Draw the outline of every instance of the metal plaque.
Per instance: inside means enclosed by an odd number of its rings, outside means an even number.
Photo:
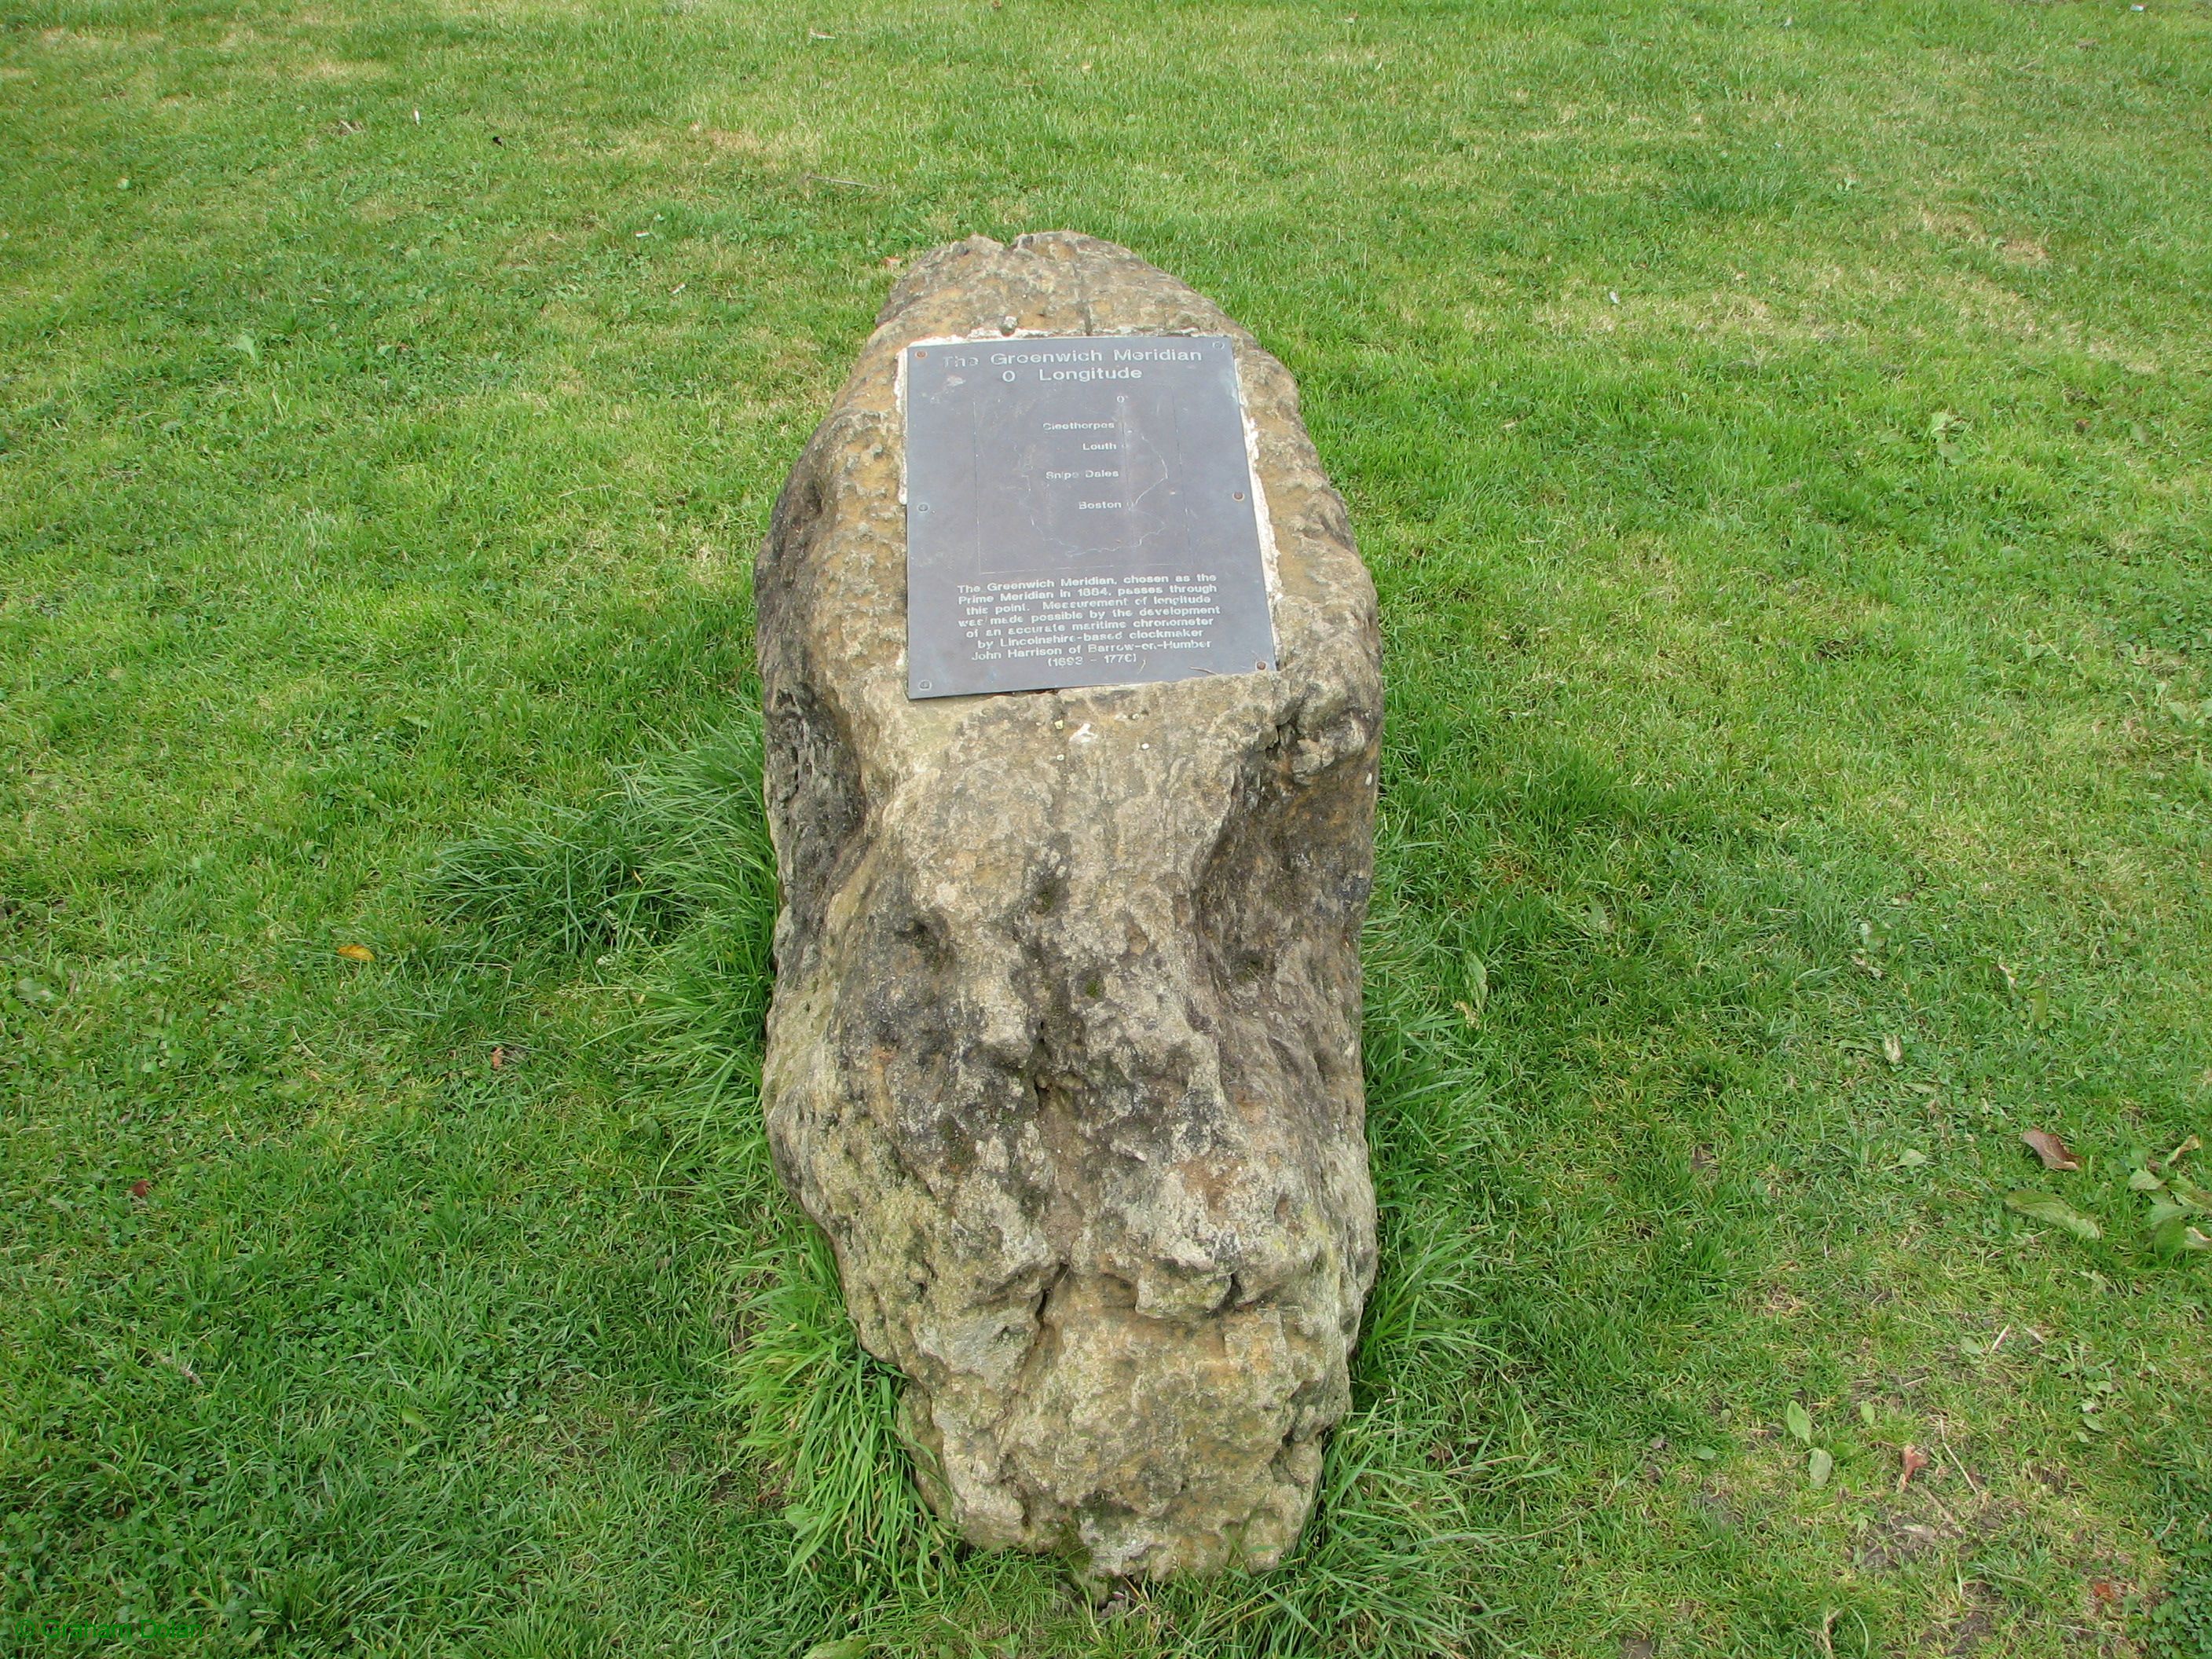
[[[1260,518],[1231,347],[1226,337],[1102,337],[989,338],[911,346],[905,350],[908,691],[912,698],[1147,682],[1273,669],[1276,657],[1261,552]]]

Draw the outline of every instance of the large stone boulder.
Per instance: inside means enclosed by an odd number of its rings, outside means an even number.
[[[1093,1575],[1150,1575],[1272,1566],[1295,1540],[1311,1506],[1327,1431],[1348,1408],[1347,1366],[1375,1265],[1375,1220],[1364,1132],[1358,941],[1369,894],[1382,694],[1375,597],[1340,500],[1303,428],[1290,374],[1210,301],[1116,245],[1060,232],[946,246],[919,259],[894,289],[847,384],[788,478],[756,568],[769,812],[783,892],[763,1086],[768,1130],[780,1176],[833,1243],[860,1341],[908,1378],[901,1418],[927,1499],[975,1545],[1069,1552]],[[909,342],[1015,333],[1225,334],[1233,339],[1273,538],[1269,579],[1279,671],[1123,687],[908,700],[898,354]]]

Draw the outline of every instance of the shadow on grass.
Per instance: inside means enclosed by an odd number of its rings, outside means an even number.
[[[1778,1238],[1777,1158],[1795,1181],[1835,1150],[1809,1126],[1777,1119],[1777,1058],[1802,1025],[1857,1024],[1876,993],[1830,990],[1827,964],[1868,939],[1853,927],[1899,877],[1876,851],[1772,828],[1750,803],[1692,786],[1647,790],[1540,738],[1438,758],[1417,740],[1389,759],[1376,900],[1365,945],[1367,1109],[1383,1254],[1354,1366],[1353,1409],[1331,1441],[1317,1510],[1295,1555],[1275,1572],[1203,1585],[1129,1586],[1099,1607],[1054,1564],[968,1552],[921,1505],[895,1428],[898,1378],[858,1348],[826,1245],[771,1179],[757,1094],[775,904],[773,860],[760,808],[758,720],[750,714],[678,755],[630,771],[595,805],[489,829],[437,861],[428,896],[477,947],[543,986],[605,977],[629,1011],[596,1039],[637,1120],[651,1126],[658,1188],[714,1196],[692,1214],[728,1262],[715,1281],[737,1327],[715,1389],[758,1569],[718,1634],[731,1649],[877,1654],[1058,1651],[1189,1656],[1503,1653],[1552,1609],[1517,1602],[1577,1595],[1559,1570],[1643,1528],[1692,1528],[1672,1595],[1698,1597],[1765,1651],[1814,1653],[1836,1632],[1881,1628],[1882,1608],[1816,1551],[1780,1557],[1752,1543],[1780,1498],[1736,1471],[1741,1402],[1784,1399],[1831,1357],[1790,1350],[1755,1306]],[[1853,1170],[1838,1165],[1801,1221],[1864,1225]],[[1640,1475],[1648,1503],[1602,1503]]]
[[[759,726],[749,716],[682,756],[629,772],[597,804],[493,827],[445,851],[427,878],[430,907],[528,976],[567,977],[586,959],[630,966],[638,1012],[604,1040],[652,1094],[648,1110],[665,1139],[661,1170],[744,1210],[754,1196],[781,1224],[746,1254],[736,1277],[746,1286],[724,1393],[756,1502],[779,1510],[790,1532],[787,1592],[773,1616],[791,1629],[862,1628],[881,1652],[921,1642],[972,1595],[977,1574],[1021,1578],[1041,1617],[1115,1651],[1231,1655],[1472,1650],[1493,1616],[1473,1589],[1474,1570],[1513,1538],[1474,1523],[1470,1498],[1547,1477],[1527,1435],[1462,1421],[1463,1374],[1485,1362],[1482,1335],[1470,1312],[1479,1233],[1425,1201],[1413,1164],[1457,1167],[1467,1155],[1465,1100],[1483,1084],[1453,1053],[1448,1019],[1427,1006],[1421,963],[1395,950],[1380,921],[1370,955],[1368,1067],[1384,1251],[1355,1366],[1354,1410],[1332,1439],[1316,1516],[1292,1560],[1273,1573],[1206,1586],[1132,1589],[1103,1616],[1049,1565],[975,1559],[921,1504],[895,1430],[897,1376],[862,1352],[844,1313],[827,1243],[771,1186],[757,1093],[775,904],[773,860],[759,805]]]

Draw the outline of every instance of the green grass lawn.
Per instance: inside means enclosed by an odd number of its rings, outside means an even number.
[[[25,1653],[113,1649],[17,1621],[165,1617],[199,1626],[159,1650],[216,1653],[1050,1655],[2033,1656],[2212,1654],[2212,1255],[2190,1249],[2212,1128],[2212,9],[2200,3],[1226,4],[538,0],[0,0],[0,1629]],[[957,1552],[917,1513],[886,1429],[892,1382],[852,1348],[820,1255],[764,1170],[753,1090],[769,967],[748,567],[775,493],[905,258],[942,240],[1068,226],[1125,242],[1220,301],[1291,366],[1381,589],[1390,701],[1369,997],[1370,1111],[1385,1251],[1346,1424],[1302,1554],[1268,1578],[1085,1599],[1052,1564]],[[2059,1133],[2081,1167],[2046,1171],[2020,1139]]]

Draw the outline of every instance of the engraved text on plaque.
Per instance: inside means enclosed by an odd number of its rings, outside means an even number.
[[[1231,343],[1225,337],[989,337],[908,347],[905,356],[909,696],[916,697],[1133,683],[1272,669],[1275,660],[1255,497]]]

